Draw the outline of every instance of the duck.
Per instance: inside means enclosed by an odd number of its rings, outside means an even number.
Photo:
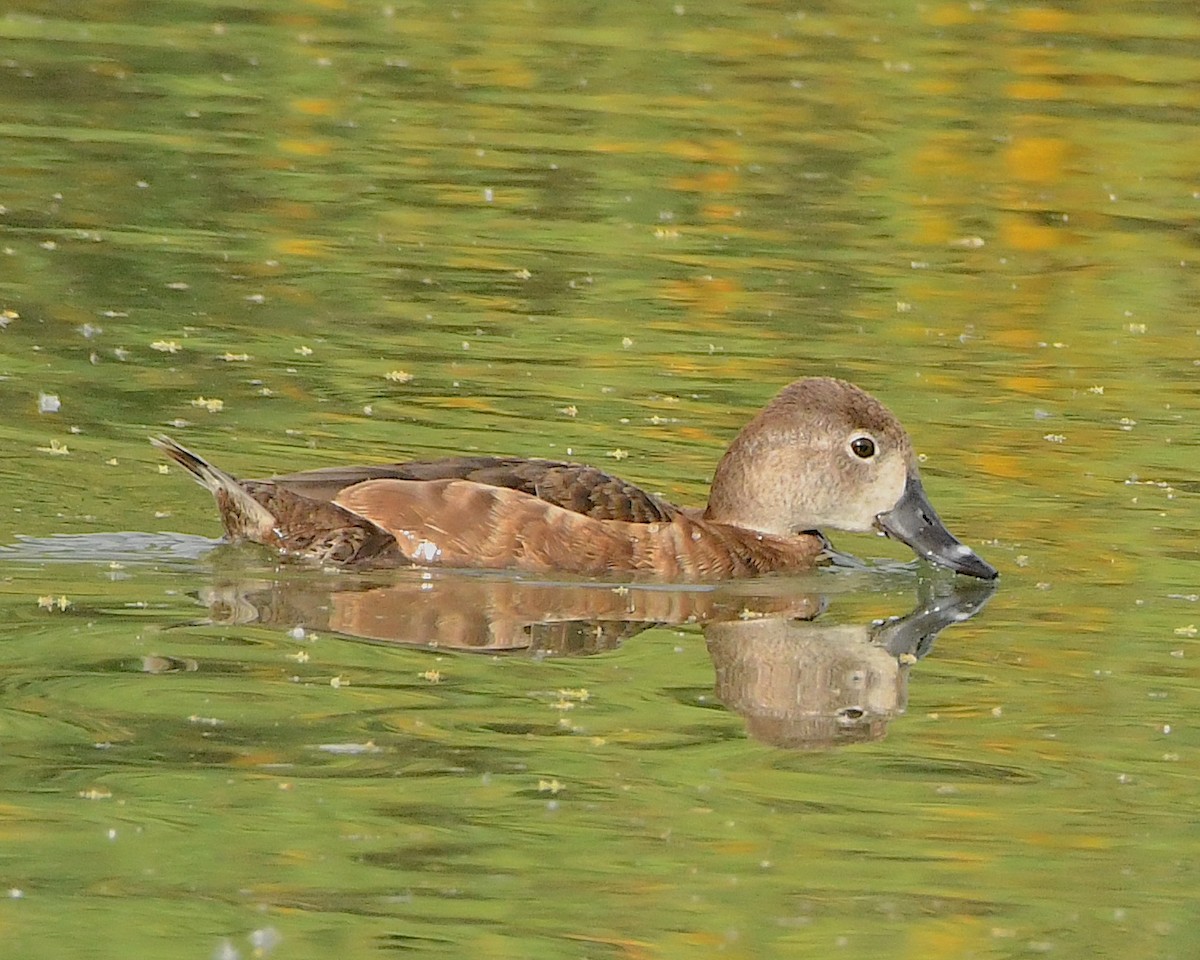
[[[822,529],[880,533],[907,544],[920,558],[963,575],[992,581],[999,571],[951,534],[925,495],[912,442],[898,419],[876,398],[851,382],[827,377],[808,377],[787,384],[738,432],[716,466],[705,507],[679,506],[594,466],[552,460],[494,456],[468,456],[372,465],[319,468],[257,480],[239,480],[167,436],[151,436],[151,443],[213,494],[228,541],[263,544],[286,556],[337,566],[394,564],[689,582],[715,581],[807,570],[831,562],[834,552]]]

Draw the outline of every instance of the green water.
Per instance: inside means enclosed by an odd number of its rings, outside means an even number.
[[[0,956],[10,957],[622,957],[1192,958],[1200,952],[1198,573],[1197,73],[1200,20],[1191,2],[1069,4],[416,2],[13,2],[0,16],[0,560]],[[210,548],[220,529],[206,494],[160,465],[145,436],[166,430],[240,475],[472,450],[578,459],[611,468],[683,502],[702,502],[712,467],[735,430],[784,382],[813,372],[849,377],[882,398],[911,429],[931,498],[953,531],[1003,570],[998,590],[975,617],[944,631],[919,663],[880,662],[870,624],[911,612],[931,588],[902,546],[836,535],[838,547],[886,562],[877,569],[630,600],[654,607],[649,630],[608,612],[598,635],[482,616],[529,603],[560,624],[602,594],[520,596],[478,578],[361,582]],[[878,723],[854,744],[779,744],[780,714],[757,720],[733,678],[759,641],[741,609],[814,617],[779,629],[768,657],[837,649],[877,681]],[[725,634],[684,622],[699,603],[724,610]],[[351,629],[369,597],[373,629]],[[808,686],[790,711],[821,700]]]

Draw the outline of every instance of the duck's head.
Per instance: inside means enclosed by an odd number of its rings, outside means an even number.
[[[943,524],[923,490],[911,442],[897,418],[875,398],[851,383],[831,378],[809,378],[790,383],[740,431],[716,469],[705,517],[716,521],[780,536],[826,527],[855,532],[880,531],[909,545],[918,555],[962,574],[993,580],[998,571],[951,535]]]

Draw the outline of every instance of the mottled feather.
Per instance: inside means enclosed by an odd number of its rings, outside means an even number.
[[[513,490],[594,519],[619,520],[639,523],[671,520],[680,509],[628,482],[591,466],[546,460],[493,457],[449,457],[436,460],[353,467],[331,467],[274,477],[271,482],[306,497],[321,500],[334,500],[346,488],[370,480],[402,480],[415,481],[466,480],[492,487]]]

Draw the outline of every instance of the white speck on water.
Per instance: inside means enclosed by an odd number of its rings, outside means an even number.
[[[337,755],[351,755],[370,754],[382,752],[380,748],[372,740],[364,743],[332,743],[320,744],[316,746],[316,750]]]
[[[212,960],[240,960],[241,956],[239,952],[229,939],[223,939],[214,950],[212,954]]]
[[[260,957],[269,953],[282,943],[284,937],[273,927],[258,928],[251,932],[248,938],[254,949],[255,955]]]
[[[213,727],[223,726],[225,721],[215,717],[205,717],[193,714],[187,718],[188,722],[199,725]]]

